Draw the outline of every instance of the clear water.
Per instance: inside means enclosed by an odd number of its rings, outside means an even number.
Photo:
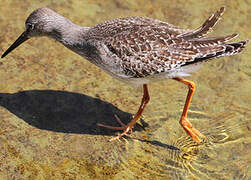
[[[128,122],[139,106],[142,94],[142,89],[134,89],[110,77],[99,69],[54,41],[46,38],[30,40],[0,61],[0,179],[251,179],[251,138],[250,134],[251,124],[251,95],[251,75],[250,46],[239,55],[217,59],[207,63],[201,69],[188,79],[194,81],[197,85],[188,116],[193,125],[207,136],[207,141],[199,145],[191,141],[178,123],[187,93],[187,89],[183,84],[170,80],[154,83],[149,85],[151,100],[149,105],[144,112],[144,116],[132,135],[115,142],[108,142],[109,139],[119,133],[97,127],[96,122],[117,125],[113,114],[117,114],[124,122]],[[1,0],[0,5],[1,9],[0,14],[0,42],[1,54],[13,42],[24,29],[24,22],[29,13],[38,7],[47,6],[62,14],[78,24],[89,26],[113,18],[129,16],[146,16],[160,19],[185,28],[195,28],[201,25],[208,16],[224,5],[227,9],[222,21],[216,26],[212,35],[222,35],[237,32],[241,35],[237,40],[250,39],[251,35],[251,4],[250,0],[234,1],[213,1],[207,0],[199,2],[195,0],[182,1],[176,0],[164,1],[160,0],[144,1],[129,0],[125,1],[110,0],[104,1],[33,1]]]

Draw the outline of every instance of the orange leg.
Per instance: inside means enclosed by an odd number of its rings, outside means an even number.
[[[177,78],[172,78],[175,80],[183,83],[187,85],[189,89],[186,100],[183,111],[180,121],[181,126],[182,126],[187,133],[193,140],[197,142],[201,142],[202,140],[199,138],[205,138],[205,136],[198,131],[198,130],[191,126],[193,125],[187,120],[187,112],[193,95],[195,90],[195,83],[191,81],[185,80],[187,79]]]
[[[109,140],[111,141],[116,140],[127,134],[129,131],[132,132],[132,130],[137,121],[141,116],[146,106],[150,99],[149,92],[148,94],[148,89],[146,84],[143,85],[144,92],[140,107],[139,108],[133,119],[126,125],[123,123],[122,123],[120,119],[115,115],[116,120],[118,121],[121,126],[122,127],[115,127],[98,123],[97,125],[103,127],[110,129],[117,130],[124,130],[124,132],[117,136]]]

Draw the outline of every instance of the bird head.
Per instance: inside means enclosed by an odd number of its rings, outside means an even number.
[[[33,37],[49,35],[50,34],[56,29],[55,24],[56,19],[61,20],[62,18],[62,16],[61,16],[52,10],[46,7],[41,8],[37,9],[30,14],[25,23],[25,30],[17,39],[4,53],[1,57],[2,58],[3,58],[13,50],[27,40]]]

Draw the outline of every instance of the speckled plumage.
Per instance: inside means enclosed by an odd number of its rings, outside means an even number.
[[[140,84],[147,83],[142,79],[152,80],[162,78],[184,77],[188,75],[199,68],[199,64],[213,57],[217,57],[236,54],[242,50],[247,41],[243,41],[235,43],[225,43],[238,35],[234,34],[228,36],[207,38],[205,36],[217,22],[223,13],[224,8],[222,8],[211,16],[202,26],[195,30],[184,30],[164,22],[150,18],[136,17],[122,18],[109,21],[102,23],[90,28],[87,34],[89,38],[95,43],[103,62],[112,65],[105,70],[111,70],[110,74],[114,75],[112,71],[115,71],[115,76],[119,76],[120,79],[128,79],[133,78],[133,82]],[[135,80],[135,78],[141,78],[142,80]]]

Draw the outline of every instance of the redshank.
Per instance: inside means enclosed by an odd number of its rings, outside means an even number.
[[[136,122],[140,117],[150,98],[148,91],[147,84],[160,79],[171,78],[188,86],[188,92],[180,122],[181,125],[190,137],[197,142],[201,142],[205,136],[192,126],[192,125],[187,119],[187,114],[190,103],[195,90],[195,83],[182,77],[189,76],[191,72],[198,70],[203,63],[211,59],[223,56],[235,55],[243,50],[248,40],[237,42],[227,42],[237,36],[237,34],[217,37],[206,37],[207,34],[219,20],[225,9],[224,7],[220,8],[216,13],[211,15],[200,27],[194,30],[182,29],[165,22],[150,18],[142,17],[134,17],[120,18],[101,23],[91,27],[82,27],[74,24],[69,20],[48,8],[44,7],[31,12],[25,23],[26,29],[21,35],[6,51],[2,56],[4,57],[19,45],[32,37],[45,36],[55,39],[71,50],[93,63],[112,76],[118,79],[136,86],[143,85],[143,96],[140,107],[131,121],[126,126],[115,114],[115,117],[122,127],[115,127],[102,124],[97,124],[98,126],[118,130],[122,130],[124,132],[110,140],[115,140],[131,132]]]

